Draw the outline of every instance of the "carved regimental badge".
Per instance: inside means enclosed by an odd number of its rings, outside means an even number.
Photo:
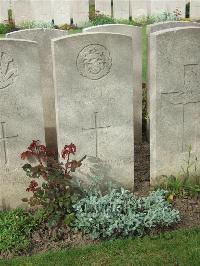
[[[0,90],[3,89],[5,89],[11,86],[14,82],[18,74],[18,70],[13,58],[5,52],[1,50],[0,51]]]
[[[77,68],[80,74],[83,76],[93,80],[97,80],[102,78],[107,75],[110,71],[112,65],[112,61],[109,50],[105,47],[102,45],[96,44],[92,44],[83,48],[80,52],[77,58]]]

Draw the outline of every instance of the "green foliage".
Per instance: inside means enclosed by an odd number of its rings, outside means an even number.
[[[173,12],[173,14],[165,12],[163,12],[160,14],[159,15],[145,16],[139,18],[131,19],[133,20],[123,19],[114,19],[114,18],[100,13],[99,11],[93,12],[90,13],[90,20],[93,25],[93,26],[107,24],[125,24],[139,26],[146,26],[146,25],[155,23],[167,21],[171,21],[178,20],[179,18],[179,13],[176,9],[176,12]]]
[[[41,144],[39,140],[33,140],[29,146],[26,151],[21,154],[21,158],[31,163],[32,164],[27,163],[22,167],[28,177],[32,179],[29,186],[29,187],[25,190],[34,194],[28,199],[27,197],[21,200],[30,204],[30,206],[34,206],[38,205],[43,207],[45,211],[48,215],[48,226],[51,227],[58,226],[64,222],[68,221],[71,222],[73,216],[71,212],[73,200],[75,200],[78,196],[78,192],[73,187],[71,182],[72,178],[71,173],[75,172],[76,168],[80,167],[85,157],[84,157],[79,161],[74,160],[70,160],[70,156],[75,154],[76,150],[76,146],[72,143],[69,145],[65,145],[61,152],[62,162],[58,162],[57,157],[55,153],[49,152],[45,146]],[[34,180],[42,177],[43,181],[41,185],[40,185]]]
[[[29,249],[30,245],[30,236],[32,231],[37,228],[38,225],[42,223],[45,218],[45,214],[43,210],[44,209],[39,209],[34,213],[27,212],[19,208],[14,210],[8,211],[4,211],[0,212],[0,229],[1,227],[0,234],[0,254],[3,252],[7,252],[12,251],[12,253],[20,254],[20,253]]]
[[[15,29],[13,24],[6,24],[0,23],[0,34],[5,34],[10,32],[14,30]]]
[[[109,192],[103,195],[101,192],[91,192],[75,204],[73,206],[75,214],[75,218],[71,225],[77,230],[80,230],[91,235],[92,239],[99,238],[105,238],[110,237],[114,238],[120,236],[140,236],[146,234],[144,233],[152,228],[172,225],[180,220],[179,213],[178,211],[171,209],[170,205],[166,200],[165,196],[167,192],[163,190],[158,190],[153,192],[147,197],[138,199],[130,192],[122,188],[120,189],[113,189]]]
[[[115,24],[116,22],[117,21],[113,18],[109,16],[103,14],[99,14],[99,12],[96,12],[93,16],[91,15],[90,19],[93,25],[93,26],[107,24]]]
[[[190,179],[185,179],[180,177],[176,177],[172,175],[170,176],[163,176],[164,179],[161,184],[155,187],[155,190],[160,189],[164,189],[168,191],[169,193],[169,195],[173,195],[181,197],[189,196],[191,197],[200,198],[200,177],[198,176],[191,177]]]
[[[183,174],[183,179],[186,181],[190,179],[198,174],[197,171],[197,165],[198,159],[196,155],[193,156],[192,151],[192,147],[191,144],[188,148],[188,159],[183,161],[187,164],[186,165],[181,167]]]
[[[163,176],[164,180],[159,185],[155,187],[155,189],[159,189],[160,188],[168,190],[170,194],[182,197],[183,196],[189,196],[193,197],[200,198],[200,176],[197,167],[198,158],[194,155],[192,153],[192,148],[193,147],[189,146],[188,153],[188,159],[184,160],[185,164],[186,165],[181,167],[182,172],[181,176],[177,177],[173,176],[174,175],[167,176]]]
[[[42,28],[53,28],[53,26],[51,22],[35,21],[24,21],[22,22],[17,26],[21,29],[27,29]]]

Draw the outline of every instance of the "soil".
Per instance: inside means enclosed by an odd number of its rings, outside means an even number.
[[[26,254],[17,254],[20,255],[30,255],[35,254],[39,252],[44,252],[50,250],[58,250],[62,248],[66,248],[85,245],[88,244],[95,244],[101,242],[99,239],[94,241],[89,238],[90,237],[79,232],[74,234],[66,225],[56,230],[48,230],[46,226],[33,233],[31,240],[31,250]],[[149,193],[150,189],[150,155],[149,144],[145,140],[142,144],[135,146],[135,190],[134,194],[138,196],[145,196]],[[157,229],[151,232],[151,235],[157,234],[167,230],[167,231],[171,230],[196,227],[200,227],[200,200],[189,198],[176,198],[172,204],[174,208],[179,210],[181,215],[181,222],[174,226],[167,229]],[[12,258],[14,254],[3,254],[0,258]]]

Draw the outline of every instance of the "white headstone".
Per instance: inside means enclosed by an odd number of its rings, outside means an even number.
[[[130,14],[130,10],[129,12],[130,4],[130,0],[114,0],[113,3],[113,15],[115,19],[127,19],[128,21]]]
[[[152,15],[158,15],[164,13],[162,12],[167,12],[167,0],[151,0],[150,3],[151,16]]]
[[[149,42],[151,33],[172,28],[187,27],[200,27],[200,23],[192,22],[169,21],[165,22],[155,23],[147,26],[148,44],[148,79],[150,75],[150,70],[152,67],[152,63],[150,59],[151,51],[151,50]],[[149,86],[149,82],[147,79],[147,110],[148,114],[150,112],[149,107],[150,103]],[[148,117],[147,122],[147,137],[149,140],[150,130],[150,122]]]
[[[11,4],[9,4],[9,0],[1,0],[0,17],[0,21],[7,20],[7,11],[9,7],[12,7],[13,17],[15,19],[15,23],[18,25],[25,21],[45,22],[50,23],[54,18],[55,24],[59,25],[66,24],[70,24],[70,19],[73,18],[74,23],[78,25],[82,25],[89,20],[89,0],[29,0],[17,0],[11,1]]]
[[[51,0],[18,0],[12,2],[12,6],[13,14],[15,21],[16,24],[20,24],[24,21],[32,21],[41,22],[39,21],[47,22],[51,22],[52,18],[52,8],[51,4],[52,4]]]
[[[52,20],[52,5],[51,7],[52,1],[50,0],[31,0],[31,7],[32,11],[31,11],[33,15],[33,19],[34,21],[38,21],[51,22]]]
[[[186,0],[168,0],[166,3],[166,11],[171,14],[175,14],[173,13],[177,11],[180,13],[179,17],[185,18],[186,12],[186,4],[190,1]]]
[[[89,21],[89,0],[76,0],[74,1],[73,2],[73,8],[72,10],[73,22],[78,25],[85,25],[83,24]]]
[[[191,0],[190,3],[190,17],[191,19],[200,20],[200,0]]]
[[[132,17],[133,19],[138,18],[144,17],[148,15],[150,15],[150,1],[148,0],[132,0],[131,7],[132,5]]]
[[[64,31],[52,29],[33,29],[31,30],[23,30],[14,32],[7,34],[7,38],[22,39],[33,41],[35,41],[39,44],[39,48],[41,68],[41,77],[42,95],[43,101],[44,117],[45,133],[46,143],[49,148],[57,148],[56,124],[55,109],[55,95],[53,81],[52,59],[51,48],[51,39],[61,37],[67,35],[67,31]]]
[[[115,33],[124,34],[131,37],[132,38],[133,46],[133,52],[132,56],[133,62],[133,72],[134,82],[133,86],[134,96],[134,130],[135,142],[139,144],[142,140],[142,30],[140,27],[128,25],[118,24],[109,24],[107,25],[103,25],[84,29],[83,32],[108,32]]]
[[[0,5],[0,23],[5,22],[3,21],[8,20],[8,16],[9,2],[6,0],[1,0]]]
[[[151,24],[147,26],[147,33],[148,35],[157,31],[173,28],[182,27],[200,27],[200,23],[195,22],[179,21],[165,21],[167,22],[163,22]]]
[[[134,180],[134,143],[133,120],[133,85],[132,44],[132,39],[125,35],[106,33],[89,33],[53,40],[54,71],[56,94],[57,121],[58,133],[58,142],[59,150],[61,150],[65,144],[72,142],[77,145],[77,157],[80,158],[85,155],[89,156],[80,170],[83,174],[86,168],[90,170],[89,176],[96,177],[102,175],[107,179],[115,180],[125,187],[132,189]]]
[[[43,121],[40,76],[40,67],[37,43],[28,41],[16,40],[8,40],[2,39],[0,42],[0,209],[20,206],[22,202],[21,200],[27,193],[25,192],[30,180],[25,174],[22,168],[25,162],[21,160],[20,155],[33,140],[41,140],[44,144],[44,128]]]
[[[53,1],[52,5],[53,7],[53,18],[55,22],[56,25],[69,24],[70,24],[70,20],[72,17],[72,2],[70,1],[62,0],[60,1]]]
[[[111,16],[111,0],[95,0],[95,10],[100,12],[100,14],[102,14],[106,15]]]
[[[159,178],[163,175],[173,175],[178,176],[182,175],[181,168],[187,169],[185,160],[188,160],[190,144],[192,148],[190,161],[194,162],[196,155],[199,159],[200,131],[200,56],[199,50],[200,48],[200,28],[196,27],[186,28],[178,28],[156,32],[150,35],[150,47],[151,51],[150,58],[151,62],[150,75],[150,116],[151,122],[150,129],[151,169],[150,167],[151,183],[153,185],[159,182]],[[197,169],[199,169],[199,161],[197,161]]]

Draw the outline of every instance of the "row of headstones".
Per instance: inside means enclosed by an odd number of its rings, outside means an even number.
[[[104,179],[113,180],[132,190],[134,182],[134,143],[140,143],[142,135],[142,91],[141,87],[142,57],[141,28],[127,25],[105,25],[84,30],[97,33],[79,34],[75,36],[66,36],[66,31],[50,30],[27,30],[15,32],[7,35],[7,39],[0,40],[0,177],[1,205],[14,207],[20,204],[20,200],[24,195],[25,186],[29,182],[21,168],[24,162],[20,160],[20,153],[25,149],[32,139],[39,139],[44,143],[46,139],[47,147],[56,147],[57,138],[59,152],[65,144],[73,142],[78,146],[77,158],[88,155],[80,170],[75,176],[86,181],[88,176],[100,176]],[[178,174],[182,164],[187,155],[187,146],[191,145],[195,150],[199,142],[199,118],[200,107],[199,92],[200,62],[199,49],[200,29],[198,23],[179,23],[171,22],[151,26],[148,30],[150,36],[150,63],[149,74],[151,134],[150,138],[151,148],[151,184],[154,185],[162,174]],[[175,29],[162,30],[174,27]]]
[[[113,3],[113,7],[112,4],[112,0],[95,0],[95,9],[101,12],[102,13],[110,16],[113,15],[113,17],[117,19],[121,19],[122,18],[127,19],[130,17],[134,18],[138,18],[144,16],[162,14],[160,13],[167,12],[173,14],[173,13],[177,8],[181,13],[181,17],[185,17],[185,13],[186,5],[190,0],[138,0],[114,0]],[[193,17],[193,11],[195,12],[194,14],[196,14],[196,9],[192,8],[195,4],[195,0],[191,0],[191,17]]]
[[[11,6],[13,13],[13,16],[17,24],[29,20],[50,22],[53,18],[55,22],[58,25],[66,23],[70,23],[71,18],[73,18],[73,22],[79,25],[89,21],[89,0],[47,0],[27,0],[11,1],[11,5],[9,0],[1,0],[0,17],[0,21],[6,20],[8,16],[8,10]],[[200,0],[174,0],[176,1],[168,0],[113,0],[113,7],[111,0],[95,0],[95,9],[106,15],[112,16],[117,19],[129,19],[129,17],[137,18],[143,16],[161,14],[163,11],[172,13],[177,9],[181,12],[181,16],[185,18],[185,12],[187,1],[191,2],[190,14],[192,19],[200,19]]]
[[[55,25],[59,25],[67,23],[70,24],[72,17],[74,23],[80,25],[84,23],[89,21],[89,0],[17,0],[19,1],[14,0],[10,2],[9,0],[1,0],[0,9],[0,22],[8,19],[8,9],[12,8],[13,17],[17,25],[24,21],[51,22],[54,18]]]

